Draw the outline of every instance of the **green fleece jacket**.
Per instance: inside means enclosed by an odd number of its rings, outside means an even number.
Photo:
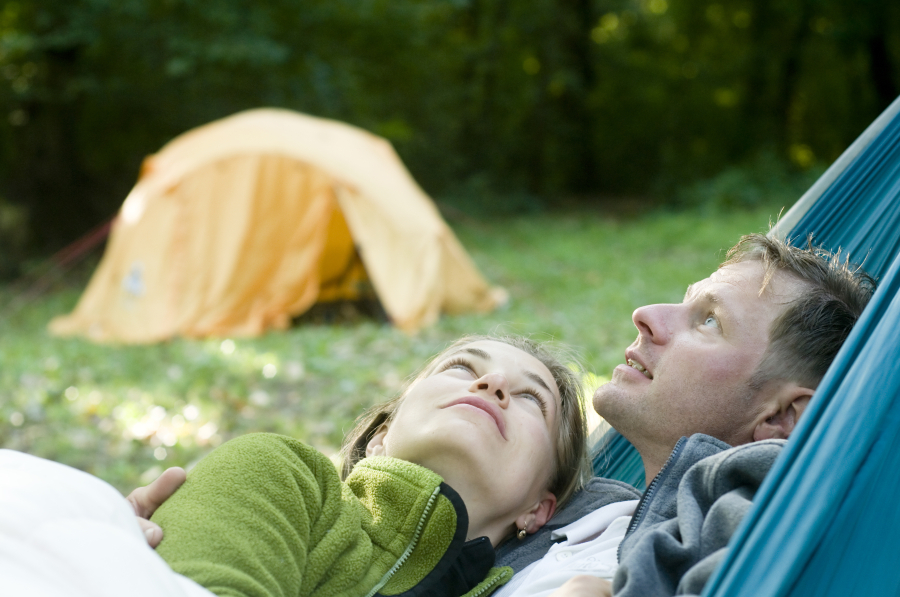
[[[512,576],[511,568],[494,568],[494,551],[487,538],[465,541],[468,519],[462,500],[436,473],[417,465],[388,457],[369,458],[359,462],[343,484],[332,462],[318,451],[290,437],[261,433],[239,437],[215,449],[191,471],[185,484],[151,518],[164,529],[164,538],[157,551],[173,569],[221,596],[285,597],[304,596],[470,596],[488,595]]]

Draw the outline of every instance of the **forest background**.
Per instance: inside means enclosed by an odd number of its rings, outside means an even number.
[[[741,234],[760,230],[794,200],[900,92],[900,3],[886,0],[272,0],[9,0],[0,3],[0,446],[25,451],[91,471],[125,491],[153,478],[167,465],[189,466],[220,442],[249,431],[272,431],[301,437],[331,456],[361,410],[400,391],[407,376],[449,341],[465,333],[508,331],[564,341],[581,351],[593,387],[617,364],[636,333],[628,315],[643,303],[679,301],[687,284],[707,276]],[[406,336],[381,320],[350,310],[307,314],[290,330],[255,338],[178,339],[150,346],[106,346],[46,334],[48,319],[72,309],[101,253],[101,244],[63,276],[54,264],[59,251],[112,218],[140,172],[142,160],[180,133],[237,111],[271,105],[349,122],[390,139],[417,181],[434,199],[487,279],[510,290],[511,304],[491,314],[448,317],[416,336]]]
[[[143,158],[183,131],[247,108],[277,106],[352,123],[390,139],[418,182],[448,210],[517,213],[635,196],[646,206],[717,202],[729,205],[758,203],[768,181],[832,161],[900,91],[900,3],[879,0],[269,0],[5,0],[0,17],[0,276],[20,275],[23,260],[62,247],[112,216],[135,181]],[[701,185],[719,175],[719,191]]]

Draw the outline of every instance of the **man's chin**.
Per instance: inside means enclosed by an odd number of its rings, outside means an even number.
[[[610,381],[598,387],[595,391],[592,400],[594,410],[602,417],[606,418],[604,412],[610,399],[614,398],[615,394],[619,393],[613,382]]]
[[[592,402],[595,412],[610,423],[620,415],[626,412],[632,412],[637,405],[644,401],[644,388],[637,388],[626,380],[618,380],[614,377],[611,381],[599,386],[593,396]]]

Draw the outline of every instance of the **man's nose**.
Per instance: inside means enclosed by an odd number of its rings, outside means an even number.
[[[653,304],[636,309],[633,313],[632,319],[641,336],[646,338],[656,344],[664,344],[669,341],[672,332],[671,327],[675,315],[674,311],[679,306],[670,304]]]
[[[509,396],[508,382],[505,376],[499,373],[489,373],[475,380],[468,390],[472,393],[482,392],[496,398],[500,406],[504,407],[508,404]]]

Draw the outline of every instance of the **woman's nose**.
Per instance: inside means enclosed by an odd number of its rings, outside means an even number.
[[[501,406],[505,406],[509,399],[508,381],[505,376],[499,373],[489,373],[474,381],[468,391],[475,392],[484,392],[496,398]]]
[[[638,308],[633,313],[632,319],[639,332],[639,334],[652,342],[656,344],[665,344],[669,339],[671,335],[671,321],[674,314],[673,309],[678,307],[678,305],[665,304],[654,304]]]

